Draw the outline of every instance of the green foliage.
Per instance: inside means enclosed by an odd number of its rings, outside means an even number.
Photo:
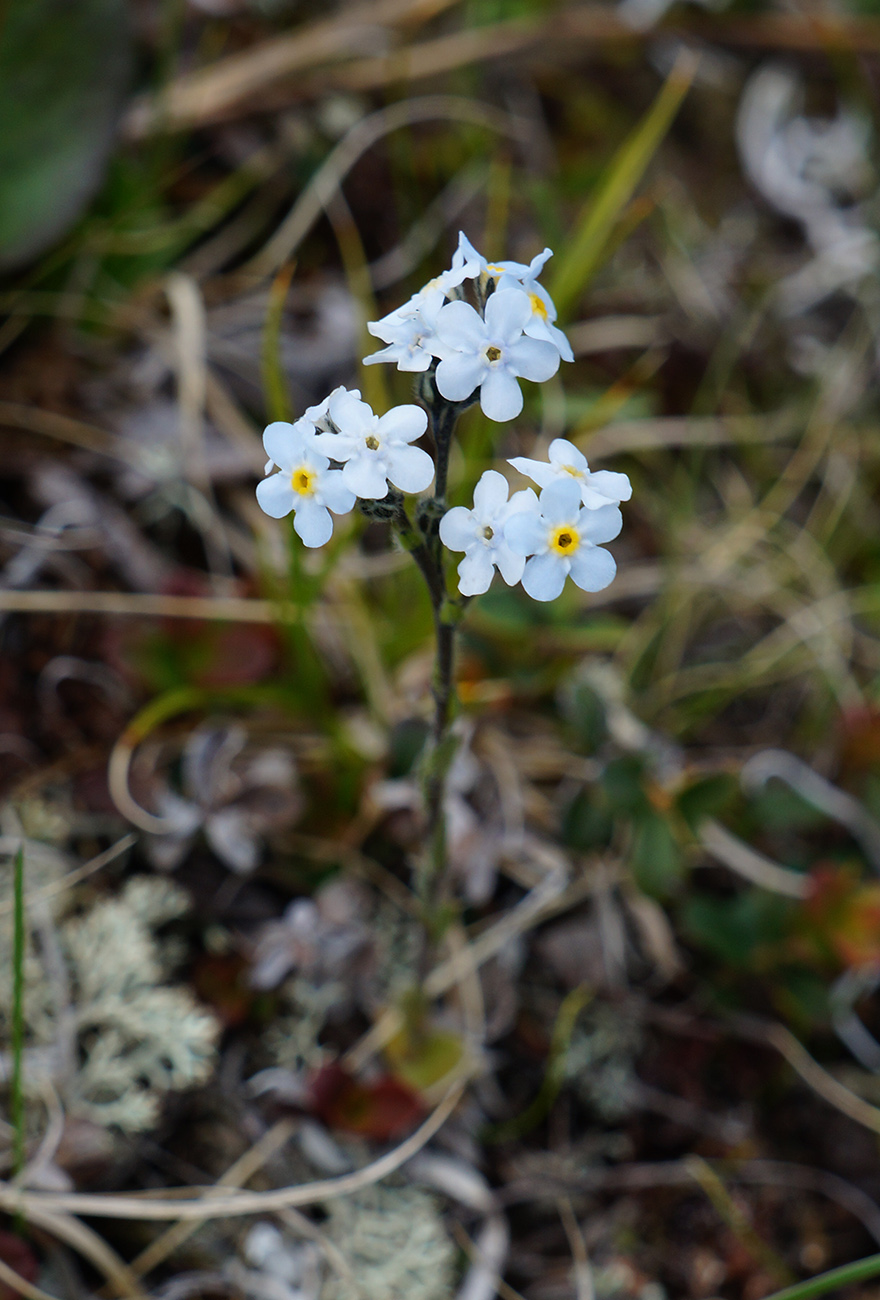
[[[128,3],[118,0],[7,0],[0,44],[0,164],[4,198],[0,214],[0,267],[17,267],[45,250],[71,226],[99,187],[115,133],[120,104],[130,76],[131,59]]]
[[[759,889],[751,889],[730,898],[720,898],[698,893],[691,894],[682,901],[679,915],[685,934],[697,945],[736,970],[754,970],[760,967],[772,949],[788,936],[797,904]]]
[[[641,815],[636,822],[630,854],[629,864],[635,880],[644,893],[659,899],[666,899],[675,893],[682,884],[685,874],[685,866],[681,851],[667,818],[652,810]]]

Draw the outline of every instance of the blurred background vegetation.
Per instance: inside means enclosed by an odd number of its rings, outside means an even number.
[[[300,1297],[710,1297],[758,1299],[790,1279],[869,1253],[880,1236],[880,549],[880,237],[880,13],[874,0],[619,0],[362,0],[7,0],[0,13],[0,639],[0,1043],[6,1079],[15,1057],[13,859],[25,844],[24,1074],[26,1185],[47,1193],[229,1183],[265,1190],[363,1166],[466,1080],[467,1094],[418,1169],[300,1219],[214,1219],[189,1236],[101,1218],[99,1247],[52,1223],[0,1225],[0,1295],[34,1283],[61,1300],[88,1295],[102,1278],[114,1295]],[[562,435],[633,482],[613,586],[591,597],[572,587],[547,607],[499,586],[468,609],[459,662],[459,747],[447,801],[456,916],[441,944],[426,947],[413,886],[424,824],[416,771],[430,698],[432,614],[418,575],[381,525],[347,517],[326,549],[308,553],[255,506],[265,422],[297,415],[342,382],[376,403],[411,400],[408,376],[361,366],[368,320],[396,306],[448,263],[460,229],[495,260],[556,250],[545,275],[577,357],[506,427],[467,412],[453,463],[452,502],[464,502],[482,470]],[[12,1096],[0,1161],[17,1169]]]

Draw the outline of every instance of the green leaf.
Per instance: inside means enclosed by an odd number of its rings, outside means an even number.
[[[602,262],[616,226],[640,183],[651,160],[665,137],[692,82],[696,70],[697,58],[692,51],[685,51],[679,57],[650,110],[617,152],[599,186],[580,217],[570,245],[557,264],[549,289],[561,319],[565,318]]]
[[[630,859],[630,867],[637,884],[646,894],[659,899],[667,898],[676,891],[685,873],[685,865],[677,842],[666,819],[660,815],[652,812],[639,818],[635,831]]]
[[[0,269],[21,265],[50,247],[74,222],[99,188],[115,134],[119,111],[131,70],[129,7],[125,0],[7,0],[5,19],[0,36],[0,174],[3,178],[3,203],[0,207]]]
[[[607,810],[594,802],[585,790],[577,794],[567,810],[563,821],[562,836],[564,842],[567,846],[579,851],[587,851],[610,844],[613,828],[613,820]]]
[[[625,755],[608,762],[600,779],[612,811],[632,814],[641,814],[649,812],[650,805],[645,791],[644,761],[639,755]]]
[[[701,822],[708,817],[716,817],[726,811],[739,796],[739,788],[735,777],[726,773],[718,773],[695,781],[678,795],[676,802],[678,810],[692,831],[696,832]]]

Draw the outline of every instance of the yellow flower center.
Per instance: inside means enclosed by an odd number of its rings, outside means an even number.
[[[548,314],[546,306],[540,297],[536,294],[530,294],[529,297],[533,312],[543,320],[547,319]]]
[[[580,479],[583,477],[582,471],[572,465],[564,465],[560,467],[573,478]]]
[[[567,556],[576,550],[579,544],[579,536],[576,530],[570,526],[563,526],[555,530],[551,542],[551,547],[558,555]]]
[[[316,476],[316,472],[304,466],[302,466],[292,472],[291,479],[291,485],[293,490],[301,496],[309,496],[314,495],[315,489],[314,484]]]
[[[486,350],[486,357],[490,363],[498,361],[502,356],[501,349],[495,346],[489,346]]]
[[[380,446],[380,441],[372,434],[365,437],[365,444],[367,448],[373,451],[378,450]]]

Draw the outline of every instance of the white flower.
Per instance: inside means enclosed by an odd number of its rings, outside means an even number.
[[[361,399],[361,392],[357,389],[349,390],[340,385],[318,404],[307,408],[303,417],[311,422],[319,432],[331,430],[331,423],[329,417],[329,411],[330,403],[340,395],[347,393],[356,399]]]
[[[451,401],[465,401],[479,387],[481,408],[487,417],[500,422],[517,417],[524,401],[516,378],[521,377],[539,382],[549,379],[558,369],[560,358],[557,348],[548,342],[524,337],[523,328],[533,313],[527,293],[519,289],[507,289],[493,293],[486,303],[484,320],[473,307],[462,301],[451,302],[442,307],[436,321],[436,353],[440,358],[434,379],[441,395]]]
[[[349,491],[362,499],[381,499],[387,495],[389,481],[405,492],[420,492],[428,486],[434,475],[434,464],[430,456],[422,449],[409,445],[423,434],[427,427],[427,413],[421,408],[412,404],[395,407],[378,418],[369,405],[353,393],[338,390],[330,397],[329,417],[338,432],[319,433],[315,445],[334,460],[343,462],[342,480]]]
[[[317,547],[327,542],[332,535],[333,523],[329,511],[342,515],[349,512],[355,504],[355,493],[344,484],[342,471],[329,469],[329,460],[318,448],[319,436],[310,420],[302,418],[295,423],[275,422],[266,428],[262,439],[271,464],[279,466],[280,472],[271,475],[258,484],[256,491],[258,501],[264,512],[274,518],[281,518],[294,511],[294,528],[306,546]]]
[[[498,263],[506,269],[498,284],[498,290],[502,291],[509,287],[520,287],[528,295],[532,310],[531,316],[524,326],[524,333],[529,337],[548,342],[557,348],[562,359],[569,362],[574,361],[574,354],[566,335],[554,324],[557,314],[555,306],[548,292],[537,281],[536,277],[547,258],[553,254],[546,248],[543,253],[534,258],[529,268],[522,268],[516,263]],[[524,276],[508,271],[507,267],[516,267],[527,272]]]
[[[435,336],[434,332],[437,315],[446,300],[442,288],[427,288],[413,296],[407,304],[378,321],[367,323],[368,332],[390,345],[364,359],[364,364],[374,364],[382,362],[396,362],[398,370],[412,372],[426,371],[435,359],[430,346]]]
[[[452,550],[466,552],[458,567],[459,589],[466,596],[481,594],[489,588],[496,566],[508,585],[515,585],[522,577],[526,558],[512,551],[505,540],[504,531],[506,521],[518,511],[538,508],[538,500],[531,488],[518,492],[508,501],[508,483],[502,474],[493,470],[485,471],[474,489],[474,508],[454,507],[443,516],[439,530],[441,541]]]
[[[579,484],[583,506],[595,509],[611,503],[616,504],[630,499],[632,492],[630,481],[625,474],[608,471],[591,471],[584,455],[570,442],[564,439],[554,439],[549,446],[549,463],[523,457],[512,458],[507,462],[543,488],[558,480],[572,479]]]
[[[525,565],[522,581],[525,590],[537,601],[553,600],[561,593],[568,575],[584,591],[598,591],[609,585],[616,574],[616,564],[610,553],[597,544],[612,540],[621,531],[622,519],[619,509],[610,503],[595,509],[581,508],[580,486],[572,479],[560,479],[544,489],[535,509],[513,515],[505,527],[505,539],[513,552],[532,557]]]

